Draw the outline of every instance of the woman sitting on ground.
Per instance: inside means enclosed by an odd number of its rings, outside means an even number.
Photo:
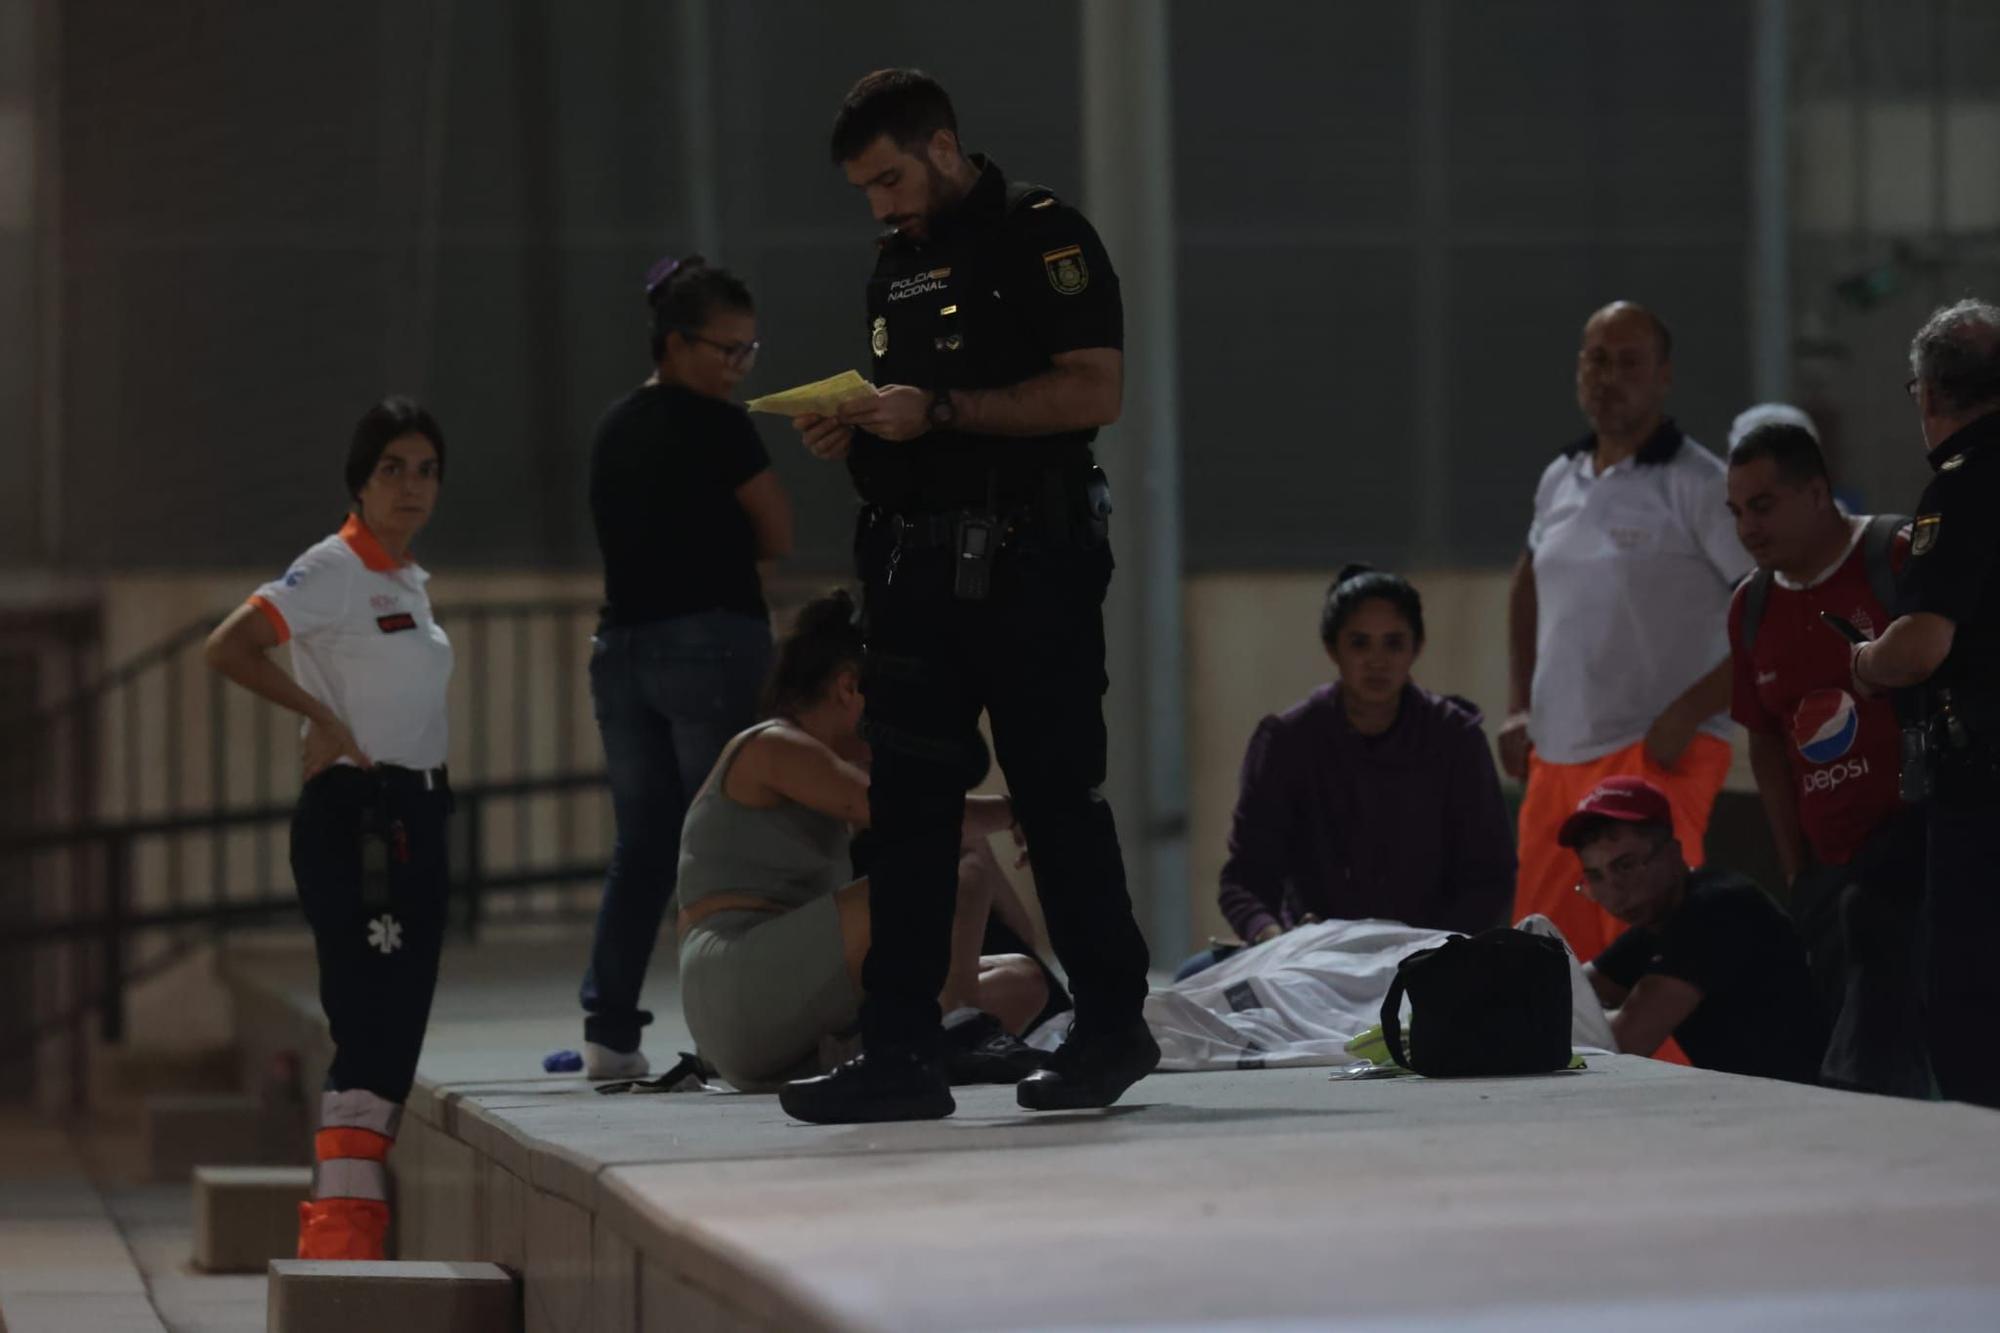
[[[859,735],[861,637],[851,596],[839,591],[806,604],[779,650],[765,704],[768,719],[731,740],[686,815],[679,868],[680,979],[684,1015],[702,1057],[738,1088],[763,1088],[817,1068],[821,1042],[852,1027],[860,1014],[862,966],[870,943],[868,882],[850,879],[850,835],[869,826],[868,747]],[[1038,961],[1021,954],[980,956],[989,915],[996,915],[1024,939],[1033,929],[991,851],[989,838],[1016,828],[1007,798],[968,795],[948,975],[939,1003],[947,1015],[964,1008],[984,1011],[1008,1034],[1020,1034],[1041,1014],[1050,994]]]
[[[1421,596],[1405,578],[1352,564],[1329,587],[1321,617],[1321,638],[1338,678],[1280,714],[1263,718],[1248,746],[1219,895],[1220,910],[1245,944],[1263,943],[1301,924],[1327,919],[1387,918],[1414,926],[1469,932],[1506,923],[1517,872],[1512,830],[1478,709],[1468,701],[1425,692],[1410,679],[1425,638]],[[1179,975],[1188,977],[1235,951],[1227,944],[1189,960]]]

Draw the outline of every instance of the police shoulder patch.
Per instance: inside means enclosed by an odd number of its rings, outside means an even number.
[[[1089,275],[1080,246],[1072,245],[1044,253],[1042,257],[1049,282],[1055,291],[1063,295],[1077,295],[1088,287]]]
[[[1911,539],[1911,552],[1913,556],[1922,556],[1934,546],[1941,528],[1942,514],[1919,515],[1914,521]]]

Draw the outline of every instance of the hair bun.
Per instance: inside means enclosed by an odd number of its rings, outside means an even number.
[[[680,257],[669,256],[656,262],[648,272],[644,286],[644,294],[649,304],[654,302],[675,279],[709,266],[705,257],[698,253],[691,253]]]
[[[1378,572],[1373,565],[1361,562],[1355,562],[1343,566],[1337,574],[1334,583],[1336,587],[1362,575]]]
[[[852,595],[845,588],[835,588],[801,606],[795,622],[795,634],[817,636],[833,634],[844,635],[852,631],[856,613],[856,604]]]

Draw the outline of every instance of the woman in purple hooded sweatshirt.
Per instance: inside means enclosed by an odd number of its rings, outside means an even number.
[[[1466,700],[1429,693],[1409,678],[1425,640],[1421,596],[1403,577],[1352,564],[1330,585],[1321,616],[1321,637],[1338,677],[1280,714],[1264,717],[1248,745],[1219,893],[1221,912],[1246,946],[1261,943],[1301,924],[1328,919],[1388,918],[1421,927],[1470,932],[1506,923],[1517,871],[1512,829],[1478,708]],[[1179,974],[1185,978],[1235,951],[1227,945],[1191,958]]]

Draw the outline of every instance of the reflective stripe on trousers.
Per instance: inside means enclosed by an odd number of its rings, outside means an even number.
[[[381,1162],[355,1158],[338,1158],[318,1163],[314,1172],[313,1195],[314,1200],[339,1199],[355,1199],[387,1203],[388,1197],[388,1179],[386,1166]]]

